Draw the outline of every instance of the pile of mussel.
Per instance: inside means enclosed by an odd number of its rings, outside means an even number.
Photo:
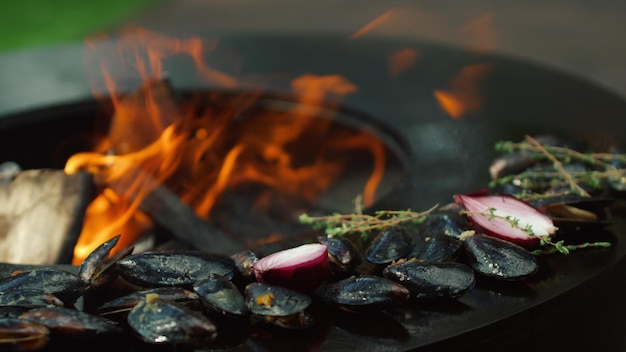
[[[456,299],[472,289],[480,276],[490,280],[517,281],[526,279],[538,271],[538,262],[535,255],[517,244],[480,233],[463,213],[460,205],[452,203],[433,212],[419,225],[384,227],[365,241],[359,235],[337,236],[317,235],[316,241],[326,246],[328,258],[328,276],[322,284],[310,290],[293,289],[257,281],[253,270],[254,264],[262,255],[249,250],[231,255],[182,250],[156,251],[133,254],[131,247],[109,258],[120,237],[115,237],[94,250],[79,267],[68,271],[52,268],[38,268],[16,272],[0,279],[0,346],[20,350],[37,350],[68,338],[91,341],[131,341],[149,346],[219,347],[221,338],[234,330],[254,334],[256,329],[308,329],[316,325],[316,315],[310,311],[313,307],[357,314],[401,306],[410,300],[433,299]],[[537,206],[557,208],[556,203],[568,209],[584,200],[568,198],[566,202],[545,202]],[[607,203],[594,202],[603,210]],[[604,226],[605,217],[595,223]],[[564,227],[567,222],[565,218],[559,226]]]
[[[114,258],[106,259],[119,237],[106,242],[88,256],[76,272],[47,268],[39,268],[15,273],[0,280],[0,346],[12,346],[16,350],[34,350],[44,347],[51,341],[68,339],[91,340],[105,337],[109,340],[131,338],[146,344],[174,346],[213,346],[223,331],[237,329],[253,333],[256,326],[284,329],[306,329],[315,325],[315,319],[308,311],[315,300],[325,307],[356,313],[400,306],[412,298],[459,297],[475,286],[475,272],[508,281],[523,279],[538,270],[535,258],[522,248],[501,240],[467,231],[469,225],[454,206],[437,212],[423,226],[423,231],[430,231],[425,246],[416,246],[415,237],[402,227],[393,226],[383,229],[368,245],[364,252],[347,237],[318,236],[319,242],[327,246],[329,262],[328,280],[312,291],[304,292],[255,281],[252,266],[259,256],[248,250],[230,256],[194,251],[172,250],[131,254],[131,250],[123,251]],[[462,251],[468,259],[465,265],[455,260]]]

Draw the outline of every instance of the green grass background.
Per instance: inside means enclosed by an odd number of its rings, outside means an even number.
[[[0,52],[21,49],[29,47],[81,40],[92,34],[109,29],[121,24],[127,19],[149,6],[157,3],[163,0],[1,0],[0,5]]]

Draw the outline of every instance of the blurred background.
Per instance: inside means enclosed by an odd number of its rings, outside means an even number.
[[[368,26],[366,35],[391,36],[432,41],[496,52],[532,61],[585,78],[626,97],[626,43],[622,36],[626,29],[623,16],[626,5],[623,1],[556,0],[524,2],[475,0],[471,1],[443,0],[439,1],[323,0],[309,1],[289,0],[112,0],[97,2],[70,0],[23,0],[2,2],[1,9],[0,54],[34,47],[79,41],[102,32],[113,32],[128,25],[137,25],[160,32],[180,34],[214,34],[238,32],[253,33],[331,33],[351,36]]]

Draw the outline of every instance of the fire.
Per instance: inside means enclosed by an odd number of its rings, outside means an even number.
[[[198,104],[213,99],[210,93],[195,94],[181,102],[176,100],[167,81],[160,79],[163,58],[183,54],[191,57],[204,77],[226,88],[236,87],[237,80],[204,64],[203,54],[213,48],[216,43],[207,43],[197,38],[183,40],[163,36],[139,29],[121,42],[120,51],[132,51],[134,70],[144,79],[141,87],[133,93],[121,98],[116,93],[114,75],[110,66],[113,62],[100,62],[99,66],[114,109],[107,136],[93,151],[75,154],[66,163],[65,171],[71,173],[84,169],[92,174],[100,192],[87,209],[84,226],[74,252],[74,263],[78,264],[99,244],[118,234],[122,234],[118,248],[125,248],[153,226],[150,218],[141,212],[142,201],[157,187],[166,187],[172,191],[200,217],[209,220],[212,211],[225,193],[243,185],[255,184],[313,202],[321,195],[346,171],[347,155],[352,151],[364,151],[370,154],[374,170],[363,187],[363,203],[370,206],[375,200],[376,190],[384,175],[386,149],[380,140],[368,132],[352,130],[350,134],[337,133],[333,119],[319,117],[326,102],[356,91],[357,87],[339,75],[304,75],[293,80],[292,87],[298,100],[289,111],[262,111],[242,118],[240,114],[255,103],[259,96],[251,93],[234,97],[232,103],[220,108]],[[261,197],[254,205],[262,206],[264,202]]]
[[[397,76],[407,71],[412,68],[415,64],[419,56],[417,50],[410,48],[405,48],[398,51],[391,53],[388,58],[388,68],[390,76]]]
[[[454,119],[458,119],[468,113],[473,113],[480,110],[482,103],[482,98],[479,87],[480,82],[487,75],[491,68],[491,64],[487,63],[481,63],[466,66],[461,69],[459,73],[455,76],[451,82],[449,90],[435,90],[433,93],[436,99],[443,110]]]
[[[357,31],[350,36],[350,39],[356,39],[361,37],[370,32],[384,23],[387,22],[393,18],[397,12],[399,8],[392,8],[374,19]]]

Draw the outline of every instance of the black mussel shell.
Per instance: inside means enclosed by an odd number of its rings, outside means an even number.
[[[145,299],[146,295],[151,294],[158,294],[160,299],[171,301],[190,307],[191,309],[200,308],[199,297],[198,295],[190,290],[179,287],[159,287],[135,292],[115,299],[105,303],[97,309],[98,314],[108,318],[113,317],[125,319],[129,311],[140,302]]]
[[[106,319],[83,312],[72,309],[60,307],[45,307],[30,310],[22,314],[18,319],[29,321],[46,326],[52,332],[65,336],[71,336],[72,338],[89,339],[102,334],[114,334],[121,333],[122,329],[113,322]]]
[[[235,267],[233,259],[225,255],[208,253],[196,251],[155,251],[132,255],[118,261],[116,267],[119,273],[126,281],[143,287],[176,286],[190,287],[196,282],[207,278],[213,273],[232,278]]]
[[[448,262],[444,263],[428,262],[416,260],[409,260],[399,263],[390,265],[383,270],[383,276],[400,284],[407,288],[413,296],[420,298],[439,298],[437,297],[451,298],[458,297],[474,287],[475,283],[474,271],[466,265],[459,263]]]
[[[249,310],[243,295],[235,285],[229,280],[220,275],[212,274],[208,279],[198,282],[193,285],[193,290],[196,292],[204,306],[215,312],[229,317],[238,318],[247,317],[249,314]]]
[[[494,278],[513,281],[525,279],[535,273],[538,269],[538,264],[536,258],[529,251],[518,245],[504,240],[483,234],[474,234],[464,238],[463,243],[464,251],[469,265],[477,272],[483,275]]]
[[[314,295],[321,300],[336,306],[340,309],[351,312],[357,312],[362,310],[377,309],[381,309],[400,306],[406,302],[410,297],[410,291],[405,287],[393,281],[379,276],[369,275],[364,275],[360,276],[354,276],[332,283],[320,286],[314,291]]]
[[[145,299],[138,303],[129,313],[127,319],[129,325],[138,335],[144,341],[153,344],[182,345],[202,345],[214,341],[217,335],[216,327],[210,319],[201,314],[176,303],[158,298],[158,295],[148,295]]]
[[[98,273],[101,267],[104,263],[108,257],[111,251],[115,246],[121,237],[122,236],[118,235],[103,243],[98,247],[94,250],[84,259],[79,268],[79,276],[84,280],[90,282],[92,278]]]
[[[461,240],[457,238],[441,234],[438,234],[428,238],[426,244],[422,247],[420,251],[416,256],[417,259],[433,262],[442,262],[455,260],[462,246]]]
[[[396,260],[406,257],[413,249],[413,244],[411,238],[401,226],[388,226],[380,231],[377,235],[371,242],[365,252],[365,257],[370,263],[379,264],[388,264]]]
[[[0,306],[11,306],[34,307],[57,306],[64,306],[64,302],[52,294],[38,290],[19,290],[17,291],[7,292],[1,295],[0,296]]]
[[[424,237],[432,237],[442,235],[457,238],[464,232],[470,228],[471,226],[467,216],[462,215],[463,208],[457,204],[451,203],[432,213],[426,219],[419,227],[420,234]]]
[[[10,318],[2,318],[0,321],[0,349],[4,351],[32,351],[40,349],[47,345],[49,338],[49,330],[45,326],[32,322]]]
[[[361,256],[354,243],[345,237],[335,236],[329,237],[325,235],[321,235],[316,239],[321,243],[327,246],[331,275],[335,277],[344,277],[352,274],[357,266],[362,263]]]
[[[86,293],[89,287],[89,283],[72,273],[66,271],[54,269],[37,269],[29,271],[22,272],[13,276],[0,279],[0,292],[4,293],[22,290],[36,290],[51,293],[66,303],[73,303],[77,298]]]
[[[231,255],[231,258],[234,260],[235,266],[239,274],[244,278],[250,281],[255,280],[255,277],[253,267],[254,263],[259,260],[259,258],[256,253],[250,250],[244,250]]]
[[[284,316],[288,316],[299,313],[308,307],[312,301],[310,296],[299,292],[274,285],[254,282],[247,285],[244,293],[248,307],[252,313],[256,315],[276,317]]]

